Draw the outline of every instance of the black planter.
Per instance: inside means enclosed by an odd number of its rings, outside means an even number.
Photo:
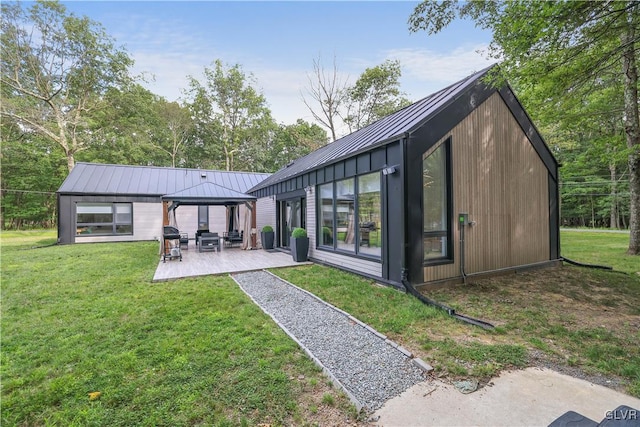
[[[309,237],[302,237],[298,238],[290,237],[290,245],[292,256],[294,261],[299,262],[306,262],[308,258],[309,241]]]
[[[274,243],[275,233],[272,231],[263,232],[265,231],[261,232],[261,238],[263,249],[267,250],[268,249],[273,249],[274,247]]]

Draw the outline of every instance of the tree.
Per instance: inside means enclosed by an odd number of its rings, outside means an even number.
[[[352,132],[368,125],[388,115],[411,103],[400,90],[399,78],[401,77],[401,69],[399,61],[386,60],[383,64],[365,70],[358,79],[355,84],[346,90],[347,110],[344,121]]]
[[[296,123],[291,125],[281,125],[274,136],[274,143],[270,153],[270,159],[268,171],[272,172],[276,171],[299,158],[304,156],[326,144],[328,140],[327,134],[325,130],[316,124],[311,124],[299,118]]]
[[[46,228],[54,226],[56,222],[56,209],[57,205],[55,193],[63,181],[67,173],[66,163],[59,147],[52,141],[34,132],[24,131],[13,121],[6,119],[0,125],[3,137],[1,149],[2,171],[0,213],[0,224],[3,229]]]
[[[493,57],[501,60],[500,71],[519,87],[544,85],[550,102],[578,93],[578,89],[595,80],[603,73],[616,72],[622,81],[622,90],[616,95],[623,100],[623,110],[619,115],[624,121],[627,159],[629,174],[630,212],[630,233],[629,254],[640,255],[640,120],[638,112],[638,78],[636,53],[640,31],[640,1],[615,1],[599,2],[581,1],[569,2],[494,1],[484,0],[461,3],[449,1],[439,3],[426,1],[418,5],[409,19],[409,26],[412,31],[426,30],[430,34],[437,33],[458,17],[472,19],[481,27],[492,30],[493,36],[490,51]]]
[[[138,84],[131,84],[118,88],[109,88],[103,98],[100,109],[92,113],[93,130],[91,147],[78,155],[78,160],[102,163],[142,165],[151,165],[168,166],[170,162],[165,154],[153,146],[153,139],[157,138],[156,134],[162,131],[163,124],[159,116],[159,104],[165,101],[145,88]]]
[[[80,18],[66,12],[66,8],[58,2],[48,1],[37,1],[28,11],[22,8],[19,3],[2,3],[1,62],[2,106],[0,111],[2,116],[13,119],[22,127],[52,140],[61,147],[66,158],[69,172],[74,166],[76,153],[87,149],[91,143],[93,129],[89,115],[101,105],[101,96],[108,87],[115,86],[128,79],[128,68],[133,63],[124,51],[114,48],[112,39],[108,37],[101,26],[85,17]]]
[[[215,60],[213,68],[204,67],[205,80],[203,84],[190,75],[189,106],[194,117],[199,143],[212,158],[222,158],[226,170],[236,170],[235,157],[252,144],[260,144],[268,140],[271,128],[274,124],[264,96],[256,91],[252,86],[255,82],[252,75],[246,76],[239,65],[224,66],[220,60]]]
[[[188,109],[182,107],[176,102],[167,102],[162,98],[155,106],[162,124],[156,137],[151,139],[152,146],[165,153],[171,158],[171,167],[175,167],[180,163],[179,155],[184,154],[192,137],[193,123]]]
[[[328,72],[322,65],[320,56],[313,61],[313,75],[307,75],[309,86],[307,90],[310,99],[305,98],[304,94],[302,95],[303,101],[315,119],[323,126],[329,129],[333,141],[337,140],[338,125],[338,121],[340,117],[340,110],[344,103],[346,92],[346,82],[340,78],[335,58],[334,58],[332,71]]]

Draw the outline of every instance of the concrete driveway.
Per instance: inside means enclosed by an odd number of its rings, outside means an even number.
[[[482,389],[470,394],[463,394],[450,385],[437,381],[428,381],[417,384],[399,396],[390,400],[374,414],[375,425],[388,427],[396,426],[547,426],[554,420],[566,412],[571,410],[598,422],[612,416],[611,411],[622,404],[640,410],[640,400],[615,391],[611,389],[547,369],[535,368],[528,368],[524,370],[505,372]],[[635,421],[640,425],[640,411]]]

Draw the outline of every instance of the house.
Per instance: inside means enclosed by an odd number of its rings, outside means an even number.
[[[288,249],[291,230],[295,227],[307,228],[310,240],[310,259],[360,274],[397,287],[407,281],[415,285],[463,280],[468,276],[555,264],[559,258],[558,163],[508,85],[498,89],[482,82],[489,68],[472,75],[372,124],[298,159],[248,190],[257,200],[257,226],[275,225],[277,246]]]
[[[270,174],[219,171],[195,169],[118,165],[87,163],[78,163],[65,180],[57,192],[58,204],[58,243],[78,243],[147,240],[159,240],[162,236],[164,225],[170,222],[193,239],[197,230],[208,230],[222,235],[225,231],[246,229],[248,222],[244,214],[256,199],[245,192],[267,178]],[[170,221],[169,213],[175,214]]]

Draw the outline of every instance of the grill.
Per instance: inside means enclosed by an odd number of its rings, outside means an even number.
[[[179,258],[182,262],[182,257],[181,253],[180,248],[171,248],[167,241],[180,239],[180,234],[179,230],[175,227],[169,226],[163,226],[163,262],[166,262],[166,259]]]
[[[163,229],[163,236],[165,240],[176,240],[180,238],[180,234],[179,230],[175,227],[169,226],[164,226]]]

